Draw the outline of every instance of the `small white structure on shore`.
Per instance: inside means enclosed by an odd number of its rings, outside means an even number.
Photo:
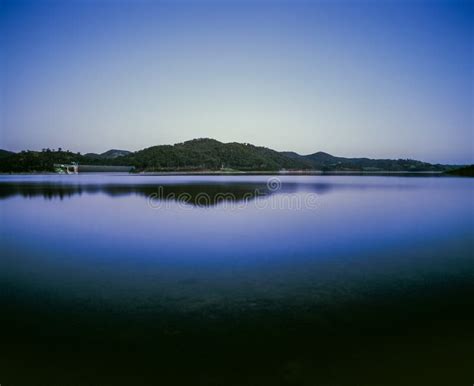
[[[79,166],[77,162],[74,162],[70,164],[54,164],[54,166],[55,170],[59,173],[68,174],[78,174],[79,170]]]

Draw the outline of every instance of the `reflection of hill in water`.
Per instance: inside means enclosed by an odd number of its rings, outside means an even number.
[[[128,184],[121,185],[111,184],[57,184],[51,183],[29,184],[22,184],[9,183],[5,184],[0,184],[0,199],[5,199],[10,197],[19,196],[28,198],[41,197],[48,199],[60,199],[69,198],[76,195],[89,194],[105,194],[111,197],[118,197],[132,195],[142,196],[145,198],[152,197],[157,200],[172,200],[170,201],[184,200],[190,204],[201,205],[205,202],[217,203],[222,200],[231,201],[237,201],[253,199],[260,195],[267,195],[271,193],[268,189],[265,184],[165,184],[167,185],[153,184],[136,185]],[[203,195],[207,200],[202,199]]]
[[[194,205],[207,206],[216,204],[223,201],[237,202],[247,200],[252,200],[258,197],[280,194],[288,194],[301,192],[305,193],[326,194],[334,191],[347,190],[353,190],[380,189],[382,185],[359,183],[361,184],[319,182],[315,183],[289,182],[284,182],[274,190],[270,189],[266,184],[261,182],[201,183],[186,183],[177,184],[173,183],[157,184],[83,184],[44,182],[33,183],[29,182],[5,182],[0,184],[0,199],[5,199],[17,196],[28,198],[42,197],[49,200],[69,198],[76,195],[89,194],[105,194],[111,197],[134,195],[142,196],[146,198],[152,197],[157,200],[180,201],[184,200],[188,203]],[[382,187],[387,190],[387,184]],[[393,186],[399,189],[403,187]]]
[[[236,202],[255,199],[257,197],[274,193],[264,184],[193,184],[125,184],[121,185],[113,184],[66,184],[44,183],[1,183],[0,188],[0,199],[18,196],[29,198],[40,197],[51,200],[69,198],[76,195],[89,194],[105,194],[111,197],[118,197],[132,195],[144,196],[144,198],[153,197],[154,200],[185,201],[190,204],[206,206],[224,201]]]

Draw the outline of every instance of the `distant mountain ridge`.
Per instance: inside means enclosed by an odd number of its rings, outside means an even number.
[[[381,159],[359,158],[347,158],[334,156],[324,152],[318,152],[307,155],[302,155],[292,152],[282,152],[288,157],[297,160],[308,162],[312,169],[324,171],[359,171],[363,172],[378,171],[443,171],[450,167],[449,165],[433,164],[420,161],[407,159]]]
[[[454,169],[460,165],[450,165],[432,164],[420,161],[407,159],[379,159],[338,157],[324,152],[318,152],[307,155],[301,155],[295,152],[279,152],[268,148],[245,143],[230,142],[224,143],[208,138],[201,138],[171,145],[159,145],[150,147],[134,152],[123,150],[112,149],[101,154],[90,153],[83,155],[67,151],[46,149],[41,152],[25,151],[18,153],[0,151],[0,172],[20,172],[53,171],[53,163],[68,163],[75,162],[86,165],[98,164],[102,165],[133,166],[136,171],[152,172],[159,171],[263,171],[278,171],[285,170],[289,171],[358,172],[408,171],[419,172],[425,171],[440,172]]]
[[[132,151],[124,150],[112,149],[100,154],[94,153],[88,153],[84,154],[85,157],[94,158],[112,159],[126,155],[130,154],[131,152]]]

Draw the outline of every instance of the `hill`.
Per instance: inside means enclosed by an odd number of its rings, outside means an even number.
[[[276,151],[263,147],[259,147],[248,144],[235,143],[222,143],[212,139],[202,138],[172,145],[165,145],[155,146],[124,156],[120,160],[135,166],[138,170],[149,171],[172,170],[210,170],[231,169],[247,171],[272,171],[284,169],[310,169],[310,165],[305,162],[291,159]]]

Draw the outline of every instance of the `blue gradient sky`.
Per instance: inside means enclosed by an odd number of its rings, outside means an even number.
[[[401,2],[285,2],[269,1],[207,2],[43,1],[4,1],[0,3],[1,86],[0,103],[0,148],[15,150],[60,147],[83,152],[101,152],[111,148],[135,150],[153,145],[179,142],[198,137],[211,137],[225,142],[236,141],[268,146],[277,150],[293,150],[304,154],[322,150],[336,155],[423,159],[427,161],[461,163],[474,162],[473,115],[473,30],[474,10],[472,2],[407,1]]]

